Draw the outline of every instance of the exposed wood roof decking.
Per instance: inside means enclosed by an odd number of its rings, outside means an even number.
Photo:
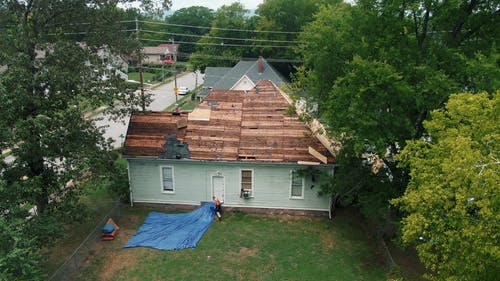
[[[249,91],[213,90],[198,107],[206,109],[202,117],[198,115],[195,119],[185,115],[175,116],[167,112],[142,115],[132,115],[125,143],[125,156],[158,156],[158,152],[164,152],[165,137],[169,134],[175,134],[179,140],[186,142],[189,146],[190,158],[200,160],[250,161],[267,162],[321,162],[309,152],[311,147],[327,157],[327,163],[334,163],[334,158],[297,116],[287,116],[286,112],[290,104],[269,80],[258,82],[253,90]],[[177,131],[176,123],[179,118],[186,118],[188,126]],[[209,118],[201,118],[207,115],[207,109]]]
[[[137,156],[157,156],[161,153],[166,151],[163,145],[166,141],[165,137],[168,135],[175,135],[178,139],[183,140],[186,132],[186,128],[177,129],[177,121],[181,119],[187,119],[187,114],[176,115],[172,115],[172,113],[160,112],[154,112],[152,113],[143,114],[139,113],[133,114],[131,115],[126,137],[124,155]]]

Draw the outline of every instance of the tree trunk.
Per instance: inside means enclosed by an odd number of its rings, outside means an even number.
[[[337,193],[331,196],[330,211],[329,218],[331,221],[335,217],[335,213],[336,207],[340,202],[340,198],[341,198],[340,194]]]

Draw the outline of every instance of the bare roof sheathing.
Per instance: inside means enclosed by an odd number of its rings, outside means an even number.
[[[252,91],[213,90],[196,109],[205,109],[201,111],[194,110],[188,117],[184,114],[175,117],[170,113],[164,112],[138,116],[132,115],[125,143],[125,156],[158,156],[157,152],[162,151],[162,143],[167,135],[166,133],[175,134],[179,140],[186,142],[189,146],[190,158],[200,160],[248,161],[269,162],[294,162],[315,163],[319,162],[318,158],[309,153],[309,146],[326,157],[328,163],[334,163],[335,159],[319,141],[303,122],[296,116],[285,115],[290,104],[272,82],[266,80],[258,83]],[[178,118],[185,118],[188,126],[177,131],[173,129]],[[149,134],[152,128],[156,128],[153,143]],[[206,114],[209,110],[209,118],[203,118]],[[143,145],[141,151],[141,140]]]

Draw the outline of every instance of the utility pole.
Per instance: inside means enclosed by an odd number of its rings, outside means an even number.
[[[178,99],[178,92],[177,79],[176,81],[177,75],[176,69],[177,55],[177,48],[175,48],[175,42],[174,38],[172,38],[170,39],[172,43],[172,47],[174,51],[174,61],[173,65],[174,77],[174,95],[175,93],[176,103]]]
[[[145,112],[146,110],[145,99],[144,91],[143,72],[142,60],[142,56],[141,51],[142,53],[142,47],[138,54],[139,64],[139,76],[140,82],[141,98],[141,102],[142,112]],[[137,17],[135,18],[136,32],[136,38],[139,43],[139,26]]]

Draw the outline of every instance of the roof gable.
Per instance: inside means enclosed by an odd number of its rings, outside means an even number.
[[[251,79],[248,76],[244,75],[231,87],[231,90],[248,90],[252,89],[255,85]]]
[[[218,80],[214,83],[210,80],[210,86],[205,87],[211,87],[215,89],[232,89],[239,81],[241,77],[246,76],[256,85],[259,81],[270,80],[275,83],[279,87],[288,81],[278,72],[263,58],[258,58],[260,59],[249,61],[240,61],[232,68],[228,71]],[[263,68],[263,72],[261,74],[259,71],[259,60],[261,60]]]

